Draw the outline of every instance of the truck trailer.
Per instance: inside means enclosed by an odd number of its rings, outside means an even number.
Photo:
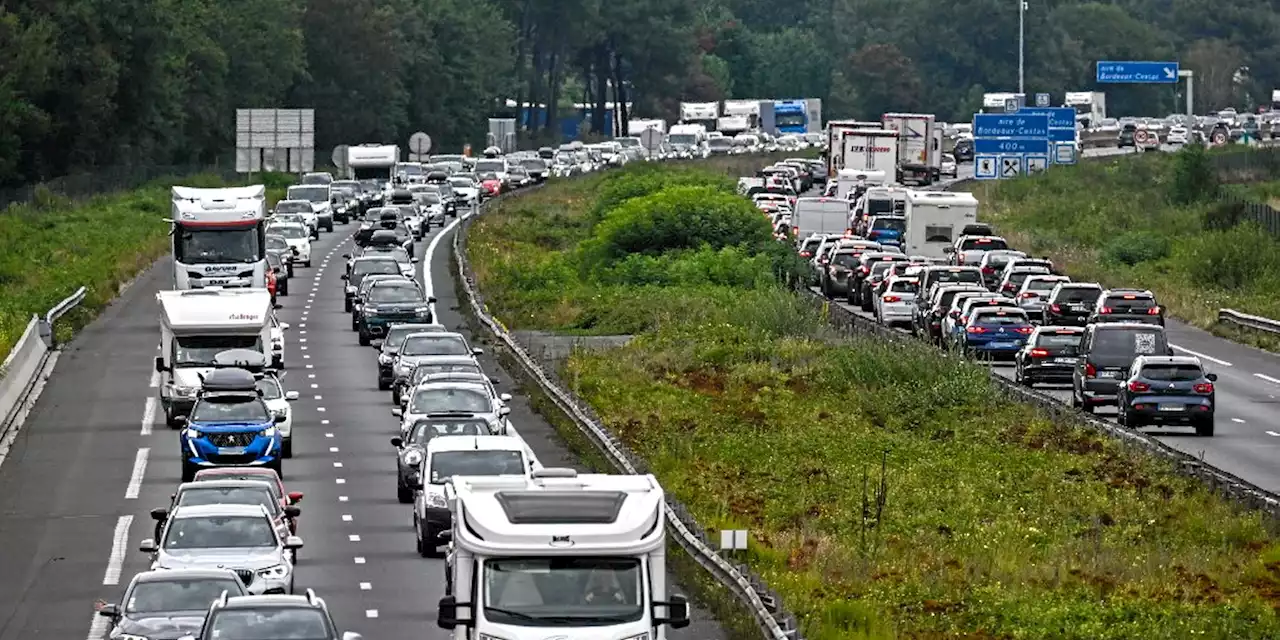
[[[912,184],[926,186],[939,179],[940,163],[938,159],[941,153],[940,140],[935,134],[936,116],[931,114],[889,113],[882,117],[883,128],[898,132],[897,182],[904,184]]]

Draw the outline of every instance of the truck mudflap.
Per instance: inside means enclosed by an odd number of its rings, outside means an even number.
[[[927,165],[909,164],[905,164],[898,167],[898,182],[904,184],[931,185],[934,181],[936,172],[933,168]]]

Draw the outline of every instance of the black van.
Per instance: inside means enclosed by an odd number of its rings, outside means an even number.
[[[1158,325],[1122,322],[1094,324],[1086,326],[1080,349],[1079,357],[1072,376],[1072,406],[1092,413],[1098,405],[1115,405],[1119,387],[1136,357],[1140,355],[1155,356],[1173,356],[1174,352],[1168,342],[1164,328]]]

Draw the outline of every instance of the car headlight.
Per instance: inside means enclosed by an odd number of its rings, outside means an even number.
[[[423,454],[419,451],[415,449],[411,449],[403,455],[402,460],[408,466],[417,466],[423,461]]]
[[[198,387],[186,386],[176,386],[178,385],[172,387],[174,394],[179,396],[192,397],[196,395],[198,391]]]
[[[379,354],[378,359],[379,365],[387,366],[393,363],[393,359],[390,355],[386,354]]]
[[[190,439],[198,439],[202,437],[202,434],[197,429],[188,428],[184,429],[182,433],[185,438]]]
[[[123,633],[121,634],[112,636],[113,640],[150,640],[149,637],[131,634]]]
[[[415,313],[420,314],[429,313],[432,309],[428,306],[424,306],[420,307],[416,307],[414,310]]]
[[[289,567],[283,564],[279,564],[256,571],[258,575],[264,578],[283,578],[287,576],[289,572]]]
[[[425,493],[426,501],[428,506],[442,508],[447,507],[447,502],[442,494],[431,492]]]
[[[277,434],[277,430],[275,426],[272,426],[262,430],[258,435],[265,438],[274,438]]]

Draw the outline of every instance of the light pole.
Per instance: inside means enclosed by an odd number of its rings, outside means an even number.
[[[1018,65],[1018,92],[1023,95],[1025,100],[1025,69],[1024,65],[1025,57],[1025,12],[1028,5],[1024,0],[1019,0],[1019,37],[1018,44],[1019,48]]]

